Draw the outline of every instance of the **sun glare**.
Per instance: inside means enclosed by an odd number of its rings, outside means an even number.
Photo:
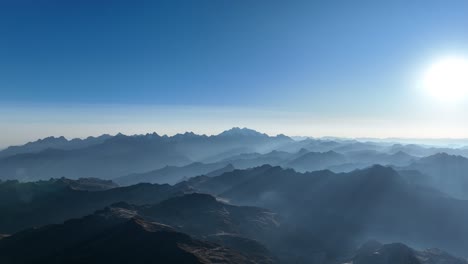
[[[429,66],[423,76],[422,82],[422,86],[426,93],[435,99],[446,102],[453,102],[463,100],[468,94],[468,59],[460,57],[446,57],[435,62]]]

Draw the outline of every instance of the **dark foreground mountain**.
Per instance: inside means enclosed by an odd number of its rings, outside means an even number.
[[[275,232],[279,226],[279,222],[275,214],[268,210],[256,207],[242,206],[235,206],[216,200],[213,196],[206,194],[193,193],[165,200],[158,204],[142,206],[134,206],[122,203],[113,205],[112,207],[128,209],[134,211],[143,217],[153,221],[170,225],[175,227],[186,233],[201,237],[206,237],[218,234],[234,234],[256,239],[263,236],[264,237],[271,233]]]
[[[67,185],[72,189],[74,190],[89,191],[103,191],[108,190],[119,187],[120,186],[110,180],[103,180],[96,178],[80,178],[76,180],[73,180],[65,178],[62,178],[57,180],[62,182]]]
[[[374,241],[370,241],[362,246],[356,253],[354,257],[346,263],[361,264],[439,264],[468,264],[467,260],[455,257],[445,252],[438,249],[428,249],[421,251],[415,250],[401,243],[384,244]]]
[[[279,230],[280,225],[276,215],[268,210],[255,207],[235,206],[218,201],[211,195],[194,193],[178,197],[171,198],[155,205],[137,206],[124,203],[112,204],[112,208],[118,210],[131,211],[150,221],[169,225],[181,232],[186,233],[199,239],[211,241],[250,255],[250,256],[258,261],[263,262],[268,258],[271,262],[274,259],[269,251],[263,244],[269,244],[270,240]]]
[[[79,217],[89,214],[99,209],[111,204],[122,201],[134,204],[154,204],[171,197],[183,194],[192,190],[182,187],[173,187],[168,185],[146,184],[140,184],[127,187],[119,187],[97,191],[95,186],[96,182],[92,186],[94,191],[89,191],[90,185],[90,179],[77,181],[63,179],[36,182],[22,183],[15,181],[0,182],[0,234],[9,234],[26,228],[62,222],[70,218]],[[102,181],[98,181],[102,190]]]
[[[123,209],[109,208],[86,217],[67,221],[63,224],[46,226],[38,229],[30,229],[0,240],[0,263],[24,264],[79,263],[95,264],[106,263],[189,263],[270,263],[269,261],[263,262],[257,262],[245,255],[238,252],[213,243],[200,241],[185,234],[176,231],[169,226],[144,220],[131,211]]]
[[[300,230],[291,240],[298,240],[321,249],[323,253],[330,257],[349,254],[354,246],[355,241],[369,237],[398,241],[428,247],[437,247],[462,256],[468,252],[468,225],[468,201],[454,199],[435,190],[419,185],[407,180],[389,167],[377,166],[348,173],[334,173],[330,171],[320,171],[309,173],[298,173],[293,170],[286,170],[279,167],[264,166],[247,170],[237,170],[212,178],[202,176],[191,179],[186,183],[198,190],[217,195],[237,204],[256,205],[277,212],[284,217],[284,224]],[[299,247],[295,246],[290,249],[295,250]],[[290,237],[295,232],[288,232]]]

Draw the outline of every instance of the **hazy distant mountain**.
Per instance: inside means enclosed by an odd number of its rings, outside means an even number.
[[[230,157],[221,161],[221,162],[233,164],[232,165],[237,168],[244,169],[256,167],[266,164],[277,166],[278,165],[282,165],[286,163],[290,160],[297,157],[300,154],[307,153],[307,151],[299,153],[299,154],[295,153],[291,153],[287,152],[275,150],[264,154],[258,153],[244,153]]]
[[[310,152],[303,155],[293,160],[289,161],[286,165],[286,167],[294,168],[295,170],[304,172],[307,171],[313,171],[326,169],[332,166],[335,166],[341,164],[348,162],[347,161],[346,157],[342,154],[332,151],[322,153],[316,152]]]
[[[417,170],[425,174],[430,176],[430,184],[452,196],[459,198],[468,199],[468,159],[461,156],[450,155],[445,153],[439,153],[434,155],[417,160],[404,169],[408,169]]]
[[[363,150],[359,151],[352,151],[344,153],[350,162],[356,163],[375,164],[386,165],[405,166],[418,159],[417,157],[410,155],[402,151],[400,151],[390,154],[383,152],[371,150]]]
[[[249,151],[246,152],[258,152],[265,153],[276,149],[281,146],[294,142],[291,138],[283,135],[274,136],[270,136],[245,128],[234,128],[213,136],[197,135],[193,134],[189,137],[185,136],[187,134],[172,137],[170,140],[173,144],[175,148],[181,151],[191,159],[195,161],[205,161],[207,158],[212,160],[214,156],[231,152],[236,153],[236,151],[241,149]]]
[[[93,145],[99,144],[112,137],[113,136],[107,135],[103,135],[98,137],[89,137],[85,139],[76,138],[68,141],[65,137],[50,137],[31,142],[21,146],[11,146],[4,150],[0,151],[0,158],[14,155],[18,154],[29,153],[34,153],[42,151],[48,149],[59,149],[66,150],[84,148]]]
[[[304,148],[296,152],[289,152],[276,150],[266,153],[246,153],[234,155],[219,162],[228,162],[232,164],[237,168],[244,169],[256,167],[266,164],[274,166],[280,166],[286,168],[292,168],[301,172],[328,169],[337,172],[348,172],[357,169],[365,168],[375,164],[399,166],[406,166],[418,158],[402,152],[398,152],[391,154],[373,150],[366,150],[352,151],[340,153],[334,151],[322,152],[312,152]]]
[[[371,152],[391,154],[402,152],[415,157],[422,157],[436,154],[442,152],[454,155],[460,155],[468,157],[468,149],[463,147],[447,147],[411,144],[389,143],[382,141],[383,142],[373,141],[374,142],[334,138],[327,138],[313,139],[309,138],[301,141],[297,141],[292,143],[283,145],[276,150],[291,152],[296,152],[302,148],[312,152],[323,152],[334,151],[340,153],[367,151]],[[398,142],[397,138],[394,142]]]
[[[272,137],[247,129],[234,128],[215,136],[197,135],[192,133],[178,134],[171,137],[152,134],[133,136],[118,135],[107,139],[100,143],[76,149],[56,149],[48,148],[41,151],[7,156],[0,159],[0,179],[17,179],[26,181],[31,180],[66,177],[71,178],[96,177],[104,179],[110,179],[134,173],[140,173],[158,169],[168,166],[184,166],[195,161],[199,161],[220,154],[241,149],[248,149],[252,152],[267,152],[294,140],[282,135]]]
[[[0,210],[2,217],[0,217],[0,234],[10,234],[25,228],[40,226],[53,223],[59,223],[70,218],[83,216],[113,203],[122,201],[134,204],[141,204],[156,203],[168,198],[192,191],[182,186],[176,187],[164,185],[140,184],[128,187],[122,187],[101,191],[95,191],[81,190],[83,185],[82,181],[75,182],[68,180],[59,179],[61,180],[54,180],[30,183],[19,183],[15,181],[0,182]],[[84,185],[89,188],[89,184]]]
[[[234,127],[232,129],[224,131],[217,136],[226,137],[268,137],[268,135],[266,134],[261,133],[251,129],[245,128]]]
[[[413,144],[401,145],[403,144],[395,144],[385,150],[391,153],[395,153],[401,151],[409,154],[413,156],[422,157],[433,155],[440,153],[446,153],[452,155],[460,155],[468,158],[468,149],[461,147],[463,148],[438,147],[421,145]]]
[[[217,170],[215,170],[205,174],[203,175],[210,177],[214,177],[219,176],[227,172],[231,172],[231,171],[235,170],[235,167],[231,164],[229,164]]]
[[[37,264],[48,263],[87,263],[91,264],[106,263],[231,263],[259,263],[236,251],[215,244],[194,239],[187,235],[176,231],[168,226],[144,220],[131,211],[119,208],[108,208],[86,217],[67,221],[63,224],[47,226],[37,229],[32,229],[24,231],[7,238],[0,240],[0,263],[33,263]],[[261,263],[272,263],[267,260]]]
[[[383,150],[387,147],[385,144],[376,143],[372,142],[362,142],[355,140],[331,138],[327,138],[315,139],[309,138],[304,140],[295,142],[281,147],[277,150],[280,150],[290,152],[296,152],[301,149],[305,149],[311,152],[327,152],[331,151],[340,152],[344,152],[366,150],[372,150],[376,151]]]
[[[449,254],[438,249],[429,249],[421,251],[418,251],[407,246],[401,243],[382,244],[372,241],[365,244],[358,250],[353,258],[346,263],[361,264],[438,264],[467,264],[468,261],[463,259],[452,256]]]
[[[401,151],[391,154],[379,151],[371,150],[361,150],[355,151],[344,152],[343,155],[346,156],[346,161],[347,162],[327,167],[329,169],[335,172],[348,172],[352,171],[356,169],[363,169],[367,167],[371,166],[375,164],[397,166],[407,166],[413,161],[417,160],[418,158]]]
[[[198,177],[186,182],[191,186],[202,191],[215,194],[227,199],[233,203],[255,205],[268,208],[283,215],[289,216],[285,223],[305,229],[303,234],[307,234],[308,239],[319,240],[326,252],[345,251],[332,254],[343,254],[357,237],[370,236],[417,244],[423,246],[433,246],[463,255],[468,251],[466,240],[468,236],[468,201],[457,200],[441,194],[437,191],[408,181],[391,168],[379,166],[347,173],[336,174],[329,171],[318,171],[310,173],[298,173],[293,170],[285,170],[278,167],[264,166],[248,170],[236,170],[214,178]]]
[[[147,171],[152,169],[169,165],[178,165],[190,163],[190,159],[159,139],[148,136],[142,137],[129,137],[121,135],[107,140],[103,143],[84,148],[71,150],[62,150],[50,149],[37,153],[20,154],[0,159],[0,178],[7,179],[32,180],[64,177],[71,178],[96,177],[103,179],[109,179],[139,171]]]
[[[206,164],[198,162],[193,163],[182,167],[172,166],[167,166],[163,168],[156,170],[144,173],[132,174],[114,179],[118,184],[123,185],[131,185],[139,183],[153,183],[164,184],[162,183],[174,184],[184,179],[187,179],[191,177],[206,174],[212,174],[218,175],[229,170],[230,167],[232,171],[233,169],[232,165],[230,166],[224,164],[226,163],[218,163]]]

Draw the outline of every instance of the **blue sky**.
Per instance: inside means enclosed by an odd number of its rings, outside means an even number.
[[[420,71],[435,58],[449,54],[468,54],[468,1],[461,0],[437,1],[275,1],[221,0],[121,1],[85,0],[81,1],[3,0],[0,4],[0,127],[7,135],[2,137],[0,147],[48,135],[82,136],[113,132],[144,133],[153,130],[162,133],[172,133],[179,129],[213,133],[231,126],[249,125],[269,133],[284,133],[313,136],[440,137],[463,137],[468,129],[462,126],[464,104],[455,109],[437,108],[415,89],[414,84]],[[129,112],[140,122],[127,122]]]

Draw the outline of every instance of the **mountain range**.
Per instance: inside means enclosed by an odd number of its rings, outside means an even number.
[[[297,141],[283,135],[272,137],[247,128],[234,128],[214,136],[198,135],[191,133],[178,134],[173,136],[160,136],[156,133],[143,135],[127,136],[120,134],[113,136],[105,135],[94,138],[68,140],[63,137],[55,138],[51,137],[0,151],[0,179],[14,179],[24,181],[31,181],[65,177],[70,179],[89,178],[113,179],[124,184],[132,184],[140,182],[161,183],[175,183],[185,178],[210,173],[208,166],[218,169],[230,165],[240,169],[250,168],[266,164],[294,169],[301,172],[328,169],[338,172],[347,172],[377,164],[404,167],[423,157],[445,152],[450,155],[458,154],[462,156],[468,154],[466,148],[455,149],[370,142],[361,142],[353,140],[342,140],[308,139]]]
[[[343,254],[334,250],[346,251],[351,249],[356,238],[374,238],[401,241],[428,247],[433,246],[462,255],[468,251],[464,242],[468,232],[468,228],[465,224],[468,219],[468,201],[455,199],[433,188],[418,184],[402,176],[394,169],[377,165],[367,169],[354,171],[349,173],[335,173],[326,170],[307,173],[302,173],[266,165],[261,167],[245,170],[235,170],[213,178],[201,176],[190,179],[187,183],[181,183],[180,186],[187,184],[194,189],[219,196],[233,203],[260,206],[271,210],[285,216],[294,216],[285,218],[285,224],[303,228],[309,239],[320,240],[326,251],[335,254]],[[436,223],[444,223],[443,228]]]
[[[199,135],[189,132],[172,136],[153,134],[130,136],[121,135],[69,140],[53,137],[0,151],[0,263],[101,263],[110,261],[121,263],[315,263],[323,264],[366,263],[466,264],[468,248],[468,167],[467,148],[442,148],[421,145],[363,141],[332,138],[295,140],[283,135],[269,136],[247,128],[235,128],[213,136]]]

